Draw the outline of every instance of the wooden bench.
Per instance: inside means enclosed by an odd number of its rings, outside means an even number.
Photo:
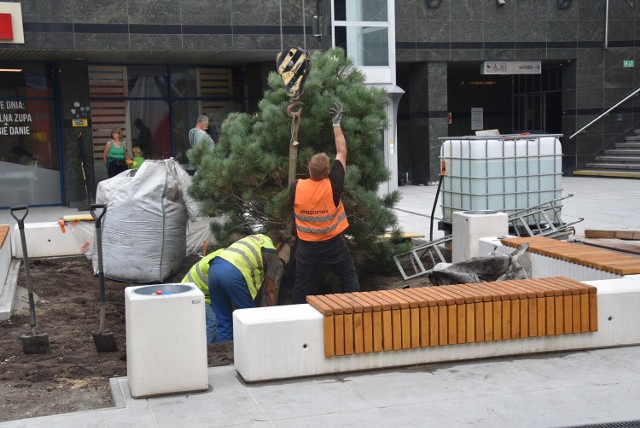
[[[0,248],[3,248],[4,245],[6,240],[7,240],[10,229],[10,225],[0,225]]]
[[[540,336],[581,333],[597,331],[597,291],[595,287],[562,277],[532,279],[378,291],[308,296],[306,301],[323,315],[324,355],[328,357],[478,342],[515,339]]]
[[[528,252],[538,254],[619,275],[623,275],[640,274],[640,257],[615,252],[573,243],[561,241],[545,237],[536,236],[532,237],[512,238],[505,238],[500,241],[505,245],[513,248],[525,243],[529,244]]]

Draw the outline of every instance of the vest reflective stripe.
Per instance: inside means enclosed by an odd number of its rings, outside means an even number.
[[[297,230],[299,238],[306,241],[325,241],[338,235],[348,227],[348,220],[342,202],[336,207],[334,203],[330,180],[328,178],[318,181],[307,179],[299,180],[295,190],[294,209]]]
[[[220,254],[220,257],[233,264],[242,274],[246,282],[253,300],[257,297],[258,290],[262,287],[265,275],[264,263],[262,256],[262,248],[270,249],[275,251],[275,247],[269,237],[265,235],[260,234],[256,235],[251,235],[235,242]]]
[[[219,249],[202,258],[195,264],[192,267],[185,276],[181,282],[190,282],[195,284],[205,295],[205,301],[208,305],[210,303],[210,299],[208,287],[208,271],[211,260],[221,253],[224,249]]]
[[[337,220],[333,225],[323,229],[312,228],[301,226],[297,226],[297,230],[309,233],[324,234],[328,234],[332,231],[336,229],[340,221],[346,218],[346,214],[343,209],[342,211],[335,214],[340,214]],[[320,220],[306,220],[312,222],[317,222]],[[329,219],[333,219],[336,217],[334,216]],[[298,216],[295,217],[298,218]]]

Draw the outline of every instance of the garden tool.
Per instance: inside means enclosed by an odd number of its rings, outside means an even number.
[[[85,194],[87,201],[87,207],[91,204],[88,187],[88,182],[86,171],[85,169],[84,156],[83,140],[84,134],[82,130],[78,130],[76,134],[76,140],[78,144],[79,151],[80,163],[82,174]],[[87,208],[84,208],[85,212]]]
[[[430,235],[429,240],[433,242],[433,235],[434,217],[437,204],[438,196],[439,196],[444,177],[446,173],[446,161],[442,159],[441,165],[441,169],[439,181],[430,218]]]
[[[97,352],[117,352],[117,346],[114,333],[104,331],[105,318],[106,314],[105,289],[103,265],[102,252],[102,234],[101,221],[107,209],[106,205],[100,204],[92,204],[90,207],[90,213],[95,222],[96,236],[96,243],[98,259],[98,270],[100,289],[100,324],[98,332],[91,332]]]
[[[25,234],[24,227],[24,220],[28,214],[28,206],[18,206],[10,208],[11,215],[18,223],[21,239],[23,258],[25,269],[26,284],[27,284],[30,315],[31,334],[22,335],[21,339],[23,346],[23,352],[26,354],[45,354],[50,353],[49,337],[47,333],[36,333],[36,323],[35,306],[32,288]],[[23,217],[18,217],[13,212],[25,210]]]

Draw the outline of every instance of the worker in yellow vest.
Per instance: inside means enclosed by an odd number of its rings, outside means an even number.
[[[277,305],[277,286],[276,282],[280,276],[280,270],[282,266],[278,253],[285,244],[285,234],[281,231],[271,231],[266,234],[250,235],[235,242],[215,256],[210,264],[208,275],[208,288],[216,320],[216,342],[223,342],[233,340],[233,333],[232,310],[237,309],[257,307],[255,301],[259,291],[264,286],[264,300],[267,306]]]
[[[293,206],[297,236],[296,265],[295,280],[292,299],[294,304],[305,303],[312,286],[312,282],[319,268],[324,267],[330,269],[340,278],[343,292],[357,292],[360,288],[352,257],[342,235],[349,225],[341,198],[346,170],[347,150],[346,141],[340,123],[343,112],[340,104],[331,109],[336,156],[331,169],[329,158],[325,153],[315,154],[310,160],[308,166],[310,178],[295,180],[290,186],[290,202]]]
[[[207,342],[212,344],[215,340],[216,318],[211,303],[208,284],[208,274],[210,263],[217,255],[221,253],[224,249],[219,249],[203,257],[195,264],[191,268],[185,276],[182,281],[184,283],[188,282],[193,283],[205,294],[206,326]]]

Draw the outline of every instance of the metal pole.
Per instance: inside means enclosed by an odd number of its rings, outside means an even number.
[[[605,20],[604,41],[604,49],[607,50],[608,48],[608,36],[609,16],[609,0],[606,0],[605,5]]]

